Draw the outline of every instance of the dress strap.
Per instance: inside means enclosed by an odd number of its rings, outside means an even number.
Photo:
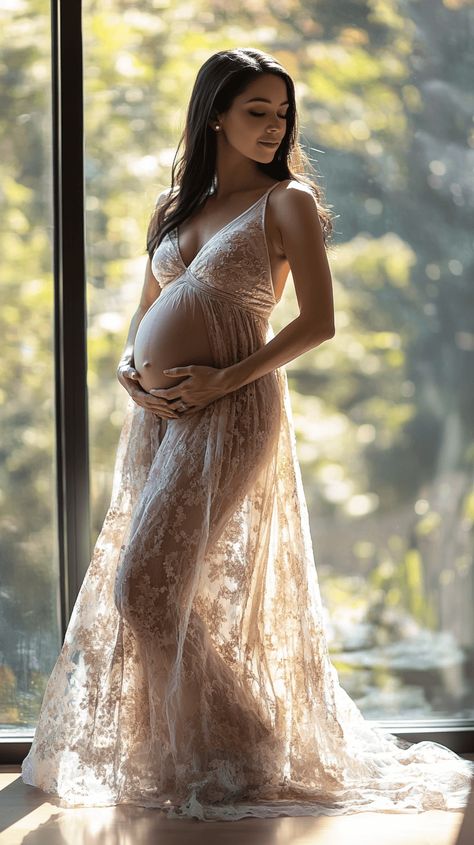
[[[282,180],[277,182],[273,185],[271,186],[270,187],[266,193],[266,197],[268,197],[272,190],[282,183],[283,181],[287,181],[286,180]]]
[[[287,180],[282,180],[277,182],[273,185],[262,195],[261,200],[263,200],[261,208],[261,215],[260,217],[263,230],[264,232],[265,220],[265,214],[267,203],[268,197],[273,190],[279,185],[286,181],[291,181],[291,179]]]
[[[289,182],[293,180],[290,178],[291,179],[281,180],[277,182],[268,189],[262,197],[264,200],[263,206],[265,211],[265,209],[268,197],[273,190],[284,182]]]

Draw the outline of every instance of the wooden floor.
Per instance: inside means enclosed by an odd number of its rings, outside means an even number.
[[[0,767],[0,845],[118,845],[241,845],[243,837],[245,845],[474,845],[474,789],[466,812],[429,811],[417,814],[358,813],[351,815],[315,818],[311,817],[264,819],[245,818],[239,821],[206,823],[197,821],[169,820],[163,812],[125,805],[105,808],[64,809],[50,802],[43,791],[22,783],[19,766]]]

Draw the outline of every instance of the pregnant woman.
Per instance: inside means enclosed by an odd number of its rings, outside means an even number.
[[[337,814],[372,810],[398,812],[464,808],[474,766],[435,741],[410,744],[368,723],[342,688],[329,658],[306,506],[298,462],[284,364],[334,336],[332,287],[325,246],[332,224],[317,187],[302,176],[293,80],[275,59],[254,49],[216,52],[201,67],[192,92],[184,135],[185,151],[170,188],[160,196],[148,230],[148,262],[140,306],[133,318],[117,376],[130,395],[118,448],[111,503],[71,617],[62,649],[47,685],[34,741],[21,769],[24,781],[60,797],[67,806],[128,803],[165,809],[172,818],[193,817],[206,821],[257,816]],[[268,322],[291,270],[299,307],[298,316],[275,336]]]

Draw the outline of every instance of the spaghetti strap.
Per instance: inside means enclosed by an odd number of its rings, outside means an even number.
[[[272,185],[267,191],[265,195],[264,196],[267,201],[268,197],[273,190],[278,186],[279,186],[285,182],[289,182],[293,181],[291,178],[289,179],[281,180]]]

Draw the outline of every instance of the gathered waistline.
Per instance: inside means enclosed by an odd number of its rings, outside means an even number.
[[[269,306],[253,307],[244,304],[237,300],[233,294],[223,290],[207,284],[193,275],[188,268],[180,277],[172,282],[165,285],[164,289],[168,288],[173,288],[175,284],[179,284],[188,283],[194,288],[202,291],[212,297],[216,297],[222,299],[231,303],[240,309],[260,317],[268,319],[271,313],[274,303],[270,303]]]

